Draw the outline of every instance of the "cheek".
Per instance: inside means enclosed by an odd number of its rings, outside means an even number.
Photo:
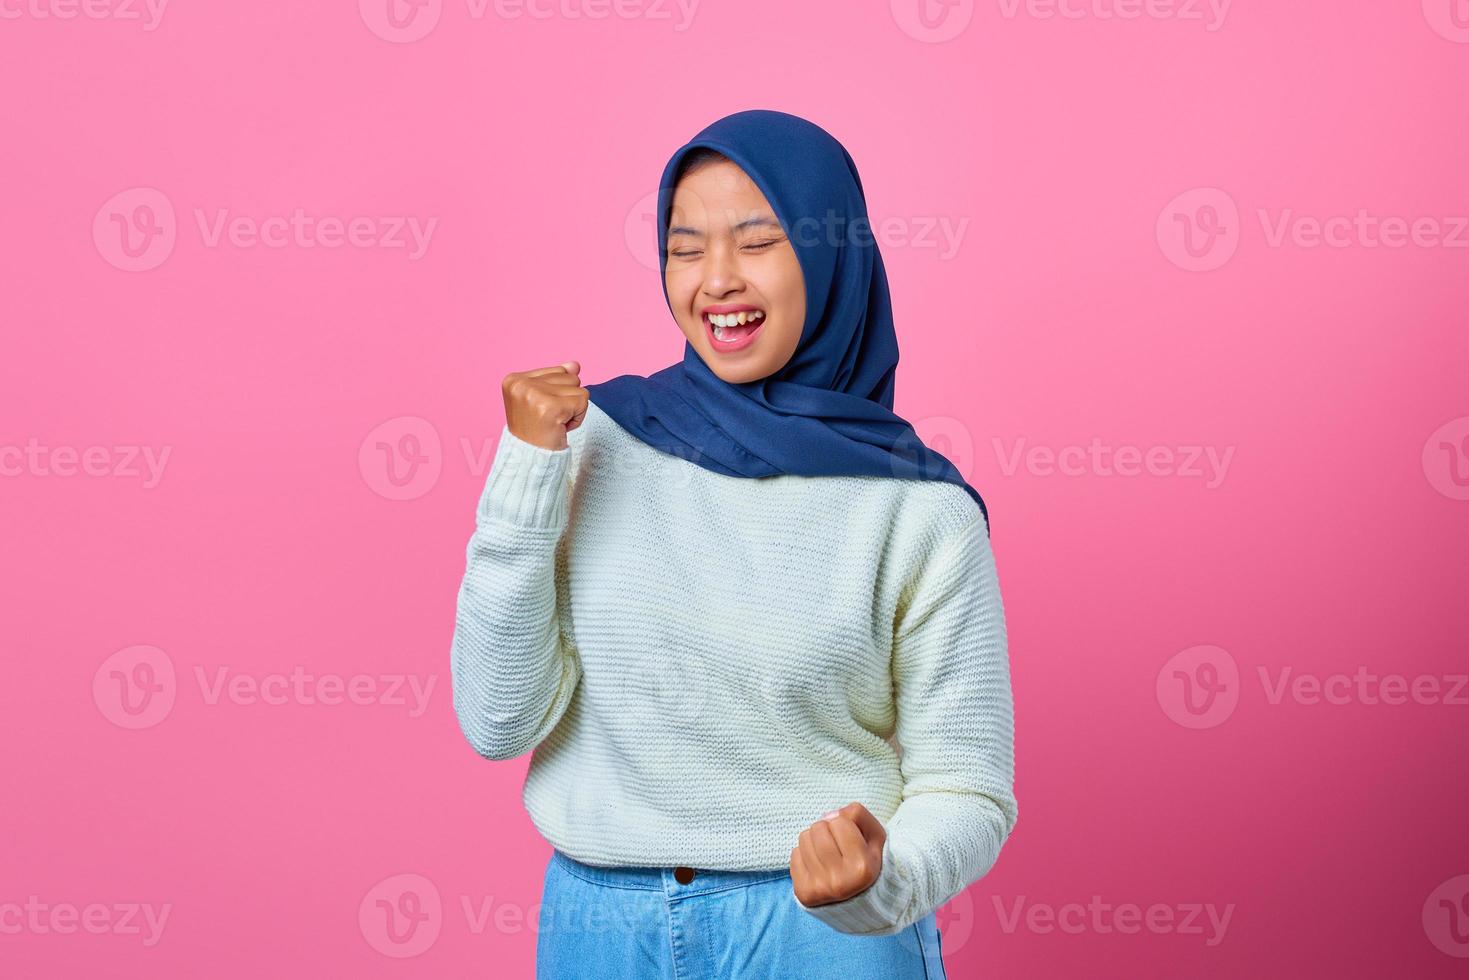
[[[804,325],[804,312],[794,310],[794,314],[786,323],[783,337],[786,347],[792,350],[798,345]]]
[[[798,336],[804,325],[806,307],[803,283],[798,282],[788,288],[783,295],[783,308],[787,314],[785,318],[786,328]]]
[[[798,263],[793,258],[783,270],[780,293],[782,305],[793,313],[798,321],[803,319],[805,300],[804,279]]]
[[[669,298],[675,313],[682,319],[692,318],[691,310],[694,296],[697,291],[697,280],[685,275],[676,274],[666,278],[666,285]]]

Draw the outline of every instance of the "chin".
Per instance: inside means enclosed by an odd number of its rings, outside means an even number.
[[[770,373],[762,370],[752,370],[748,369],[740,371],[719,370],[711,368],[721,379],[731,384],[745,383],[757,380],[766,376]]]

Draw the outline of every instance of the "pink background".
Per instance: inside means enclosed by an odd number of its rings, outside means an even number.
[[[480,760],[457,731],[447,673],[455,600],[476,499],[504,417],[497,384],[504,373],[579,358],[586,382],[673,364],[683,347],[655,279],[648,197],[670,151],[719,115],[755,106],[804,114],[838,136],[857,159],[883,240],[903,350],[896,407],[980,489],[989,503],[1012,644],[1021,821],[994,871],[940,911],[950,977],[1462,976],[1469,951],[1466,718],[1464,609],[1469,516],[1469,234],[1463,94],[1469,90],[1469,4],[1340,2],[1173,4],[1072,0],[1065,9],[1001,0],[932,8],[926,27],[913,0],[830,5],[704,0],[686,24],[676,6],[637,0],[598,20],[591,0],[542,0],[541,19],[445,0],[388,22],[384,0],[308,4],[170,3],[158,22],[80,15],[64,0],[17,0],[0,7],[1,218],[0,517],[7,674],[0,692],[6,795],[0,811],[0,972],[8,976],[530,976],[546,845],[519,804],[525,763]],[[361,223],[358,246],[290,239],[275,248],[207,234],[221,211],[258,221],[295,212]],[[327,704],[292,690],[276,705],[214,689],[218,676],[252,685],[295,672],[372,686],[356,703]],[[1393,705],[1356,683],[1332,704],[1277,684],[1283,670],[1324,681],[1362,669],[1416,683],[1421,696]],[[1400,223],[1397,248],[1338,222],[1334,246],[1312,246],[1310,222],[1359,213]],[[425,251],[374,245],[400,216],[437,221]],[[1087,910],[1093,900],[1154,910],[1155,931]],[[123,912],[127,902],[169,909],[160,937]],[[427,917],[390,935],[378,898]],[[1118,448],[1155,463],[1134,476],[1112,470]],[[125,253],[118,221],[161,231]],[[94,903],[99,934],[58,931]],[[393,677],[432,684],[421,712]],[[956,251],[928,232],[941,227],[964,230]],[[1231,916],[1221,935],[1193,905]],[[167,463],[150,482],[142,450]],[[48,911],[18,919],[31,895]]]

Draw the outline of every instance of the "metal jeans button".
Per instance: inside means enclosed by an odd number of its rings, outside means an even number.
[[[695,869],[683,866],[678,866],[674,868],[674,878],[681,884],[687,885],[693,881],[695,877]]]

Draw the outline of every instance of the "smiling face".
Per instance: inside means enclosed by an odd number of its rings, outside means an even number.
[[[723,158],[691,166],[676,185],[671,204],[665,281],[671,308],[682,332],[710,369],[726,383],[743,383],[771,375],[785,365],[798,346],[806,315],[804,279],[795,250],[763,194],[745,172],[734,163]]]

